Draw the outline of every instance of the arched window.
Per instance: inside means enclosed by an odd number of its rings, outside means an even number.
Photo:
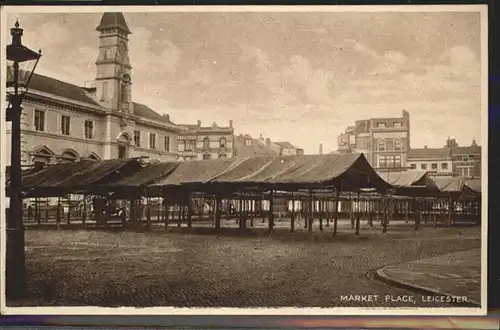
[[[207,153],[203,155],[203,160],[207,160],[211,159],[211,154]]]
[[[219,142],[220,146],[220,148],[226,148],[226,138],[221,138]]]
[[[207,137],[205,137],[203,141],[203,149],[205,150],[209,150],[210,148],[210,139]]]
[[[102,89],[101,101],[106,101],[108,97],[108,82],[103,82]]]
[[[226,157],[228,156],[224,153],[220,153],[222,154],[219,154],[219,158],[222,159],[228,158]]]
[[[66,150],[64,151],[63,151],[60,157],[60,162],[64,163],[68,163],[77,161],[79,157],[77,153],[75,151],[71,150]]]
[[[104,59],[111,59],[112,57],[112,50],[111,48],[107,48],[105,52],[105,56]]]
[[[385,140],[383,139],[379,139],[378,142],[378,150],[380,151],[384,151],[385,149]]]

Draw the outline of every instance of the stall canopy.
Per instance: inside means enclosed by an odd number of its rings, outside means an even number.
[[[136,193],[145,188],[144,192],[148,191],[183,188],[196,192],[213,191],[214,189],[234,191],[257,190],[265,191],[271,189],[278,190],[325,189],[337,188],[341,191],[357,191],[362,188],[374,188],[380,191],[392,189],[391,185],[380,177],[373,169],[362,154],[338,154],[272,157],[268,156],[247,158],[243,157],[185,162],[169,162],[145,164],[137,159],[123,160],[85,161],[63,164],[49,165],[34,173],[29,173],[23,177],[23,189],[32,192],[31,196],[38,195],[43,191],[49,194],[58,193],[74,193],[82,191],[92,192],[105,191],[109,193],[124,191],[133,187]]]
[[[52,196],[56,196],[60,194],[75,192],[79,190],[85,190],[94,185],[100,185],[115,181],[119,178],[137,172],[141,167],[141,162],[135,159],[125,160],[118,160],[114,159],[101,161],[85,160],[79,162],[49,165],[33,173],[29,173],[22,177],[22,181],[23,191],[29,191],[29,195],[35,195],[42,196],[46,194]]]
[[[438,191],[438,187],[427,171],[411,170],[407,170],[405,171],[399,171],[395,172],[387,171],[382,172],[382,171],[377,172],[383,179],[395,188],[395,195],[405,196],[422,197],[437,193]]]
[[[437,177],[433,180],[435,180],[437,186],[442,196],[447,196],[456,198],[463,197],[465,198],[477,196],[477,189],[481,190],[480,184],[474,180],[469,180],[465,178],[461,177]]]
[[[248,187],[255,186],[266,188],[286,189],[317,188],[336,185],[340,190],[355,191],[361,188],[389,189],[391,186],[378,176],[362,154],[346,153],[336,153],[338,154],[268,157],[249,158],[222,175],[210,181],[211,184],[235,185]]]

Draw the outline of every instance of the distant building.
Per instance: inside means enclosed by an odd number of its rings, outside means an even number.
[[[447,176],[455,175],[467,177],[481,177],[481,146],[478,146],[474,139],[470,146],[459,146],[455,139],[448,138],[446,145],[442,148],[429,148],[425,147],[420,149],[411,149],[408,156],[408,165],[414,169],[428,170],[435,175],[442,175]]]
[[[303,149],[297,147],[293,145],[289,142],[271,142],[271,147],[275,150],[277,154],[281,156],[292,155],[303,155],[304,153]]]
[[[278,154],[269,146],[268,146],[262,136],[258,139],[254,139],[254,138],[247,134],[244,135],[240,134],[234,137],[234,155],[237,156],[247,157],[262,156],[275,156]],[[270,140],[268,139],[268,140],[270,144]]]
[[[218,125],[214,122],[211,126],[202,126],[200,121],[198,121],[197,125],[181,125],[183,129],[177,138],[178,160],[202,160],[222,158],[230,158],[234,156],[234,133],[232,121],[229,122],[229,126],[223,127]]]
[[[410,117],[407,111],[403,109],[402,117],[396,118],[374,118],[363,120],[357,120],[354,126],[347,127],[344,133],[340,134],[338,138],[338,151],[343,152],[354,152],[363,153],[372,166],[379,169],[400,168],[406,167],[407,158],[410,147]]]

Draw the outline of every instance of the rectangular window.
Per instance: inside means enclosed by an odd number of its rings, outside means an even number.
[[[416,164],[412,164],[410,165],[411,169],[416,169]]]
[[[387,166],[387,156],[379,156],[379,167],[382,168],[386,168]]]
[[[432,163],[431,165],[431,169],[435,170],[438,169],[438,164],[436,163]]]
[[[141,132],[136,130],[135,132],[134,130],[134,134],[133,138],[134,140],[134,144],[136,147],[140,147],[141,145]]]
[[[61,116],[61,131],[62,135],[66,135],[69,136],[70,134],[70,117],[68,116],[63,116],[65,115]]]
[[[170,151],[170,138],[169,136],[165,136],[164,139],[164,147],[165,151]]]
[[[93,139],[94,133],[94,128],[93,121],[89,120],[85,120],[84,126],[85,136],[86,139]]]
[[[383,139],[379,139],[378,142],[378,150],[380,151],[384,151],[385,149],[385,140]]]
[[[41,132],[45,131],[45,111],[37,110],[35,110],[34,117],[34,127],[36,131],[41,131]]]
[[[448,163],[442,163],[441,165],[441,169],[445,170],[448,169]]]
[[[252,146],[252,140],[248,139],[245,140],[245,145],[248,146]]]
[[[420,166],[422,170],[426,170],[427,168],[427,164],[421,164],[421,166]]]
[[[402,141],[399,139],[395,139],[394,144],[394,148],[397,152],[398,151],[402,150]]]
[[[379,128],[386,128],[386,124],[384,123],[378,123],[377,126]]]
[[[392,156],[394,157],[394,167],[398,168],[402,167],[401,155]]]
[[[156,149],[156,134],[154,133],[150,133],[149,138],[149,145],[150,149]]]
[[[403,125],[399,122],[395,122],[394,125],[395,128],[401,128],[402,126]]]

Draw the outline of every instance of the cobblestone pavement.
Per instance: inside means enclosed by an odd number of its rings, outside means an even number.
[[[348,227],[332,239],[331,231],[311,237],[297,233],[291,236],[286,229],[276,231],[271,237],[265,236],[200,235],[161,231],[145,233],[72,230],[28,230],[26,236],[28,285],[30,297],[21,301],[8,301],[8,305],[41,306],[116,306],[241,307],[358,307],[400,306],[451,307],[442,303],[422,303],[415,294],[416,305],[390,299],[375,302],[341,301],[342,295],[408,295],[412,293],[366,277],[367,273],[385,266],[480,247],[480,228],[424,229],[415,234],[412,230],[391,231],[387,234],[380,234],[380,229],[362,231],[363,236],[357,238]]]
[[[418,260],[402,264],[389,266],[382,269],[382,276],[386,275],[391,280],[421,289],[432,291],[438,293],[463,297],[474,303],[480,303],[481,299],[481,262],[481,248],[457,252],[440,256]]]

